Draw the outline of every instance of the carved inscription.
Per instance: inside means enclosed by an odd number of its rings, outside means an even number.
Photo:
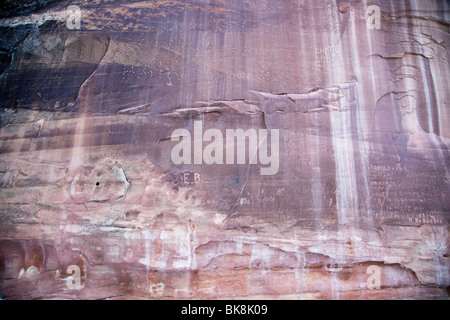
[[[381,223],[398,224],[410,224],[414,225],[427,224],[445,224],[444,213],[440,197],[441,197],[440,191],[442,188],[435,179],[430,179],[429,172],[423,171],[417,168],[410,168],[400,165],[386,165],[388,164],[376,165],[373,164],[369,166],[370,174],[371,207],[376,210],[375,215],[375,219]]]

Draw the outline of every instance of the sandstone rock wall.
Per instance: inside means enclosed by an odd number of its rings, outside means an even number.
[[[10,0],[0,18],[0,298],[10,299],[145,298],[149,299],[226,298],[340,299],[448,298],[450,282],[449,266],[450,156],[448,58],[450,6],[448,1],[320,0],[203,0],[93,1],[27,1],[27,6]],[[257,133],[256,144],[249,141],[227,164],[227,129]],[[204,152],[213,139],[205,139],[202,134],[216,128],[223,136],[223,143],[211,156],[223,149],[223,164],[207,164]],[[192,162],[174,164],[171,151],[188,136],[173,136],[176,129],[186,129],[192,140]],[[261,174],[269,165],[260,154],[264,142],[277,170],[270,175]],[[80,8],[80,28],[70,24],[70,4]],[[240,164],[237,158],[240,151],[246,156]],[[256,145],[259,152],[247,153]]]

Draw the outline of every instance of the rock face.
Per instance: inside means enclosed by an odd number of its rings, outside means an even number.
[[[7,299],[68,299],[137,298],[159,299],[226,298],[338,299],[447,298],[449,294],[450,139],[449,36],[450,5],[448,1],[320,0],[202,0],[92,1],[8,1],[0,20],[0,297]]]

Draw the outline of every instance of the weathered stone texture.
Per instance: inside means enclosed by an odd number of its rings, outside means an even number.
[[[399,298],[432,299],[449,298],[450,135],[449,44],[450,5],[448,1],[322,0],[189,0],[115,1],[80,1],[22,1],[9,1],[0,20],[0,297],[5,299],[184,298],[389,299]],[[245,164],[173,164],[170,153],[177,143],[171,137],[175,129],[188,129],[194,141],[194,125],[201,121],[203,130],[218,129],[225,135],[227,129],[279,130],[279,167],[275,175],[261,175],[261,157],[254,165],[247,154]],[[66,25],[68,5],[78,5],[81,11],[81,29],[71,29]],[[381,8],[380,29],[368,27],[368,6]],[[371,269],[380,271],[380,286],[370,287]]]

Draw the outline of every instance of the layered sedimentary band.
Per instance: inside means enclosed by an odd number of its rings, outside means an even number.
[[[0,299],[96,298],[273,298],[336,299],[447,298],[449,285],[450,139],[449,122],[448,55],[450,7],[447,1],[350,1],[340,0],[154,1],[35,1],[21,6],[8,1],[0,21]],[[189,162],[172,157],[174,148],[189,135]],[[67,9],[71,5],[79,7],[79,26],[67,22],[75,11]],[[227,129],[246,134],[240,144],[227,134]],[[182,159],[188,149],[180,147],[175,154]],[[270,175],[261,173],[270,166]]]

